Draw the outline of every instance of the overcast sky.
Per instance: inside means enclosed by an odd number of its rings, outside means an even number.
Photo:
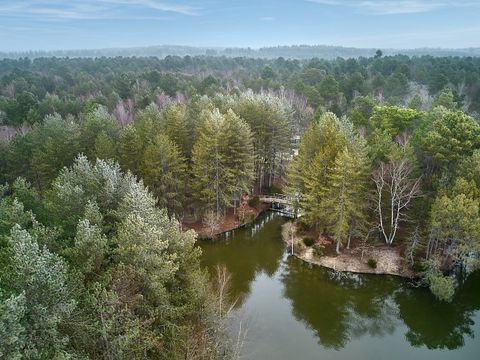
[[[278,45],[311,44],[382,48],[452,47],[480,47],[480,0],[272,0],[60,0],[0,0],[0,51],[70,49],[143,46],[164,44],[202,46],[256,47]]]

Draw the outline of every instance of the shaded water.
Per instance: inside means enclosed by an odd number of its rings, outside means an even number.
[[[221,237],[214,242],[203,242],[203,264],[213,271],[217,264],[225,264],[232,275],[232,294],[239,299],[236,311],[248,329],[247,338],[243,352],[246,359],[304,360],[309,359],[480,359],[480,281],[480,273],[470,277],[462,289],[451,304],[440,303],[434,300],[428,290],[411,287],[407,281],[395,277],[371,275],[344,275],[336,278],[330,270],[310,266],[295,258],[287,256],[281,238],[281,226],[285,220],[274,214],[268,214],[249,227],[239,229]]]

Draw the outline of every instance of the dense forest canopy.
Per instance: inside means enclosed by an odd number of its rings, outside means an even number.
[[[111,112],[122,100],[133,100],[136,109],[143,109],[163,93],[172,97],[178,93],[187,97],[194,94],[213,95],[219,92],[250,89],[254,91],[288,89],[305,98],[309,106],[315,109],[320,106],[341,116],[351,109],[355,98],[362,96],[357,102],[364,101],[362,97],[371,95],[382,103],[399,104],[424,110],[430,107],[435,96],[445,89],[450,89],[459,108],[471,113],[480,111],[480,57],[451,57],[439,58],[428,56],[411,58],[400,55],[390,57],[375,56],[371,58],[324,60],[320,59],[294,60],[279,58],[272,60],[247,58],[168,56],[164,59],[152,57],[126,58],[122,57],[89,59],[75,58],[4,59],[0,61],[0,71],[2,96],[0,106],[4,124],[21,125],[24,121],[32,123],[55,111],[62,115],[71,114],[78,115],[89,100],[106,105]],[[440,101],[447,101],[444,96]]]
[[[182,231],[183,221],[200,221],[213,227],[231,212],[242,224],[250,220],[245,211],[244,195],[251,196],[250,205],[255,206],[255,195],[270,192],[284,192],[304,214],[298,224],[328,236],[335,242],[337,253],[350,246],[352,238],[401,247],[407,263],[440,300],[450,301],[463,278],[480,267],[480,57],[385,56],[380,51],[372,58],[321,60],[260,59],[201,56],[134,57],[5,59],[0,61],[0,185],[0,346],[0,357],[44,359],[49,358],[225,358],[235,353],[221,330],[225,313],[221,295],[211,288],[200,266],[194,231]]]

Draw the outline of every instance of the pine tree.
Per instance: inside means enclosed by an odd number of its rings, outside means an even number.
[[[321,116],[317,122],[310,126],[300,144],[298,156],[294,159],[289,167],[287,177],[288,185],[286,191],[294,197],[299,197],[299,205],[305,213],[305,221],[327,230],[331,222],[326,215],[334,204],[328,203],[328,195],[331,191],[331,182],[330,173],[334,170],[336,158],[346,147],[350,154],[358,153],[362,159],[366,159],[366,146],[364,142],[353,130],[352,124],[344,119],[338,119],[333,113],[326,113]]]
[[[248,125],[245,121],[241,119],[230,109],[224,116],[225,119],[222,125],[222,148],[225,165],[224,169],[225,171],[224,180],[227,186],[228,197],[233,200],[235,209],[243,193],[250,192],[254,177],[254,164],[253,141],[252,134]]]
[[[337,156],[333,166],[327,177],[327,185],[324,202],[325,216],[329,225],[329,230],[336,242],[336,251],[339,252],[341,245],[347,241],[347,248],[349,247],[354,228],[363,222],[367,199],[365,197],[365,185],[367,177],[367,163],[365,153],[353,153],[346,147]]]
[[[185,158],[190,159],[191,157],[192,147],[194,143],[196,129],[194,124],[189,121],[187,110],[185,104],[179,104],[171,103],[166,106],[161,115],[161,123],[162,131],[173,141],[177,144]]]
[[[282,165],[285,154],[288,154],[290,150],[290,140],[292,133],[292,121],[293,109],[280,99],[274,96],[266,94],[245,93],[233,102],[233,110],[237,114],[249,124],[253,135],[254,143],[256,180],[259,190],[265,186],[272,186],[275,180],[283,171]]]
[[[4,352],[5,347],[11,351],[12,346],[16,347],[15,351],[21,353],[24,358],[55,358],[63,354],[68,340],[60,330],[60,325],[68,320],[76,306],[68,281],[68,267],[61,257],[51,253],[48,249],[39,247],[37,240],[17,225],[12,228],[9,240],[13,248],[12,266],[4,284],[14,294],[0,307],[15,308],[16,313],[13,318],[0,313],[0,334],[9,329],[19,332],[22,336],[15,345],[10,338],[0,338],[0,354]],[[20,323],[15,324],[14,320]]]
[[[129,170],[133,172],[134,174],[138,174],[142,156],[143,152],[143,147],[142,140],[139,134],[136,129],[133,125],[128,125],[130,126],[125,127],[120,134],[118,145],[118,159],[123,171]]]
[[[252,136],[247,124],[230,110],[226,115],[221,114],[218,109],[204,112],[205,118],[199,132],[198,139],[193,148],[193,164],[192,169],[196,191],[196,199],[202,206],[204,210],[213,209],[217,216],[228,207],[235,206],[234,200],[239,198],[243,192],[249,191],[253,178],[253,153]]]
[[[192,160],[193,164],[192,169],[194,180],[195,194],[195,198],[204,210],[211,209],[218,215],[227,199],[225,185],[223,181],[224,170],[223,166],[224,162],[220,132],[224,119],[217,108],[213,112],[207,111],[203,114],[204,118],[200,128],[197,142],[194,145],[192,153]]]
[[[156,136],[152,143],[146,146],[141,167],[141,174],[144,182],[158,199],[158,205],[167,209],[169,214],[181,214],[185,202],[186,188],[188,181],[188,177],[186,161],[181,152],[178,146],[165,135],[161,134]]]
[[[97,136],[94,143],[92,154],[92,160],[99,159],[114,159],[116,154],[115,144],[112,138],[109,137],[105,131],[101,131]]]

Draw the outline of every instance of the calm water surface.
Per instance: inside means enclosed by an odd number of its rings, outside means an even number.
[[[451,304],[437,303],[427,290],[410,287],[408,282],[395,277],[368,275],[345,275],[338,278],[329,270],[310,266],[297,259],[287,256],[281,238],[281,226],[285,220],[275,214],[268,214],[249,227],[236,230],[212,242],[202,242],[204,265],[213,271],[217,264],[225,264],[232,275],[232,294],[238,298],[236,313],[248,327],[247,339],[243,350],[245,359],[301,360],[306,359],[410,359],[480,359],[480,278],[478,274],[470,278]]]

